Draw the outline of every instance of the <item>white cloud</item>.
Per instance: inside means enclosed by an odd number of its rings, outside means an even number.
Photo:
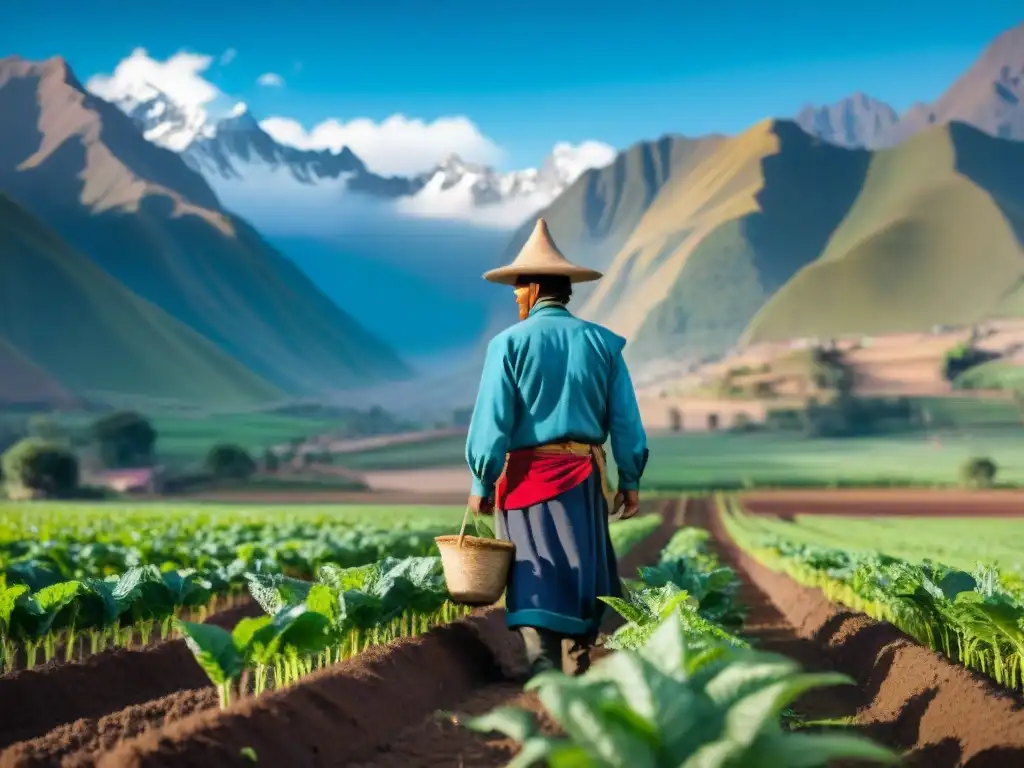
[[[269,87],[284,87],[285,82],[282,76],[273,72],[268,72],[259,76],[256,81],[258,85]]]
[[[237,56],[237,50],[234,48],[227,48],[221,55],[219,59],[220,65],[225,66],[229,65]]]
[[[217,87],[201,76],[210,66],[214,58],[206,55],[182,51],[161,62],[150,57],[144,48],[136,48],[129,56],[118,63],[112,74],[96,74],[86,82],[86,89],[105,100],[122,103],[147,101],[162,92],[176,105],[190,112],[213,105],[231,107],[231,102]]]
[[[304,149],[328,149],[336,151],[348,146],[374,172],[393,175],[414,174],[432,169],[444,157],[453,153],[470,162],[494,165],[501,163],[503,152],[493,141],[481,133],[475,124],[464,116],[442,117],[429,122],[396,114],[378,123],[366,118],[357,118],[346,122],[330,119],[315,125],[309,132],[296,120],[283,117],[271,117],[259,123],[263,129],[281,143]]]

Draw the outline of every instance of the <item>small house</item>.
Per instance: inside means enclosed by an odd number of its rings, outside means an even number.
[[[90,484],[107,488],[120,493],[130,493],[159,495],[163,488],[164,473],[162,467],[144,467],[142,468],[129,468],[110,470],[96,473],[89,478]]]

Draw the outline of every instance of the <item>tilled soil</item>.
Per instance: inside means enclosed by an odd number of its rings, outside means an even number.
[[[253,754],[261,765],[305,767],[350,765],[362,768],[501,766],[517,749],[510,740],[473,733],[438,714],[438,709],[472,716],[509,703],[537,712],[545,729],[553,728],[534,697],[522,693],[523,653],[518,633],[507,632],[500,609],[485,609],[460,622],[368,652],[286,689],[238,702],[227,712],[216,710],[212,691],[185,692],[53,731],[50,751],[31,749],[45,740],[16,745],[1,766],[249,766]],[[883,742],[909,750],[907,765],[923,768],[1024,766],[1024,710],[1019,701],[986,680],[917,645],[894,628],[831,605],[819,591],[803,588],[784,575],[773,573],[739,551],[727,537],[709,501],[695,501],[689,506],[687,523],[709,526],[724,558],[744,577],[742,598],[751,610],[745,631],[763,647],[794,657],[810,669],[837,669],[851,676],[858,685],[815,692],[796,703],[797,714],[810,721],[856,715],[857,728]],[[680,523],[680,504],[665,504],[662,526],[621,562],[623,575],[632,576],[638,565],[653,561]],[[179,678],[190,664],[179,666]]]
[[[50,730],[66,724],[74,724],[77,739],[86,740],[85,733],[95,729],[100,718],[133,705],[140,705],[179,691],[195,693],[194,689],[210,688],[209,680],[194,660],[184,641],[179,639],[158,644],[143,650],[113,649],[88,657],[84,661],[65,663],[52,662],[39,668],[19,671],[0,677],[0,748],[45,734],[44,740],[52,741]],[[248,603],[210,616],[208,622],[230,628],[243,617],[261,614],[258,604]],[[8,765],[8,749],[0,754],[0,765]]]
[[[135,727],[146,707],[133,707],[95,727],[107,735],[103,740],[92,739],[87,751],[65,752],[64,762],[29,762],[26,758],[9,765],[186,766],[251,765],[249,748],[263,765],[292,767],[356,765],[451,766],[503,765],[515,748],[511,743],[489,740],[436,717],[437,711],[480,712],[513,700],[537,708],[536,702],[521,694],[524,659],[521,636],[506,629],[502,610],[491,608],[448,626],[436,628],[422,637],[400,640],[387,647],[373,649],[332,668],[318,672],[293,687],[238,702],[226,713],[211,709],[177,721],[165,703],[154,702],[155,728]],[[637,567],[655,559],[681,520],[676,502],[663,504],[663,524],[621,561],[622,573],[633,576]],[[135,737],[108,747],[118,726],[113,718],[120,718],[125,735]],[[62,729],[65,740],[73,738],[68,729]]]
[[[394,741],[363,762],[353,764],[353,768],[461,768],[465,767],[486,768],[506,765],[518,747],[513,741],[496,735],[480,735],[446,719],[432,716],[425,718],[404,730]],[[534,713],[544,730],[551,732],[554,726],[534,694],[523,693],[521,681],[502,680],[475,690],[452,709],[460,716],[478,715],[500,706],[516,706]],[[654,562],[684,518],[682,504],[673,501],[662,505],[662,522],[658,529],[620,560],[620,575],[635,579],[637,567]],[[608,633],[622,622],[615,614],[609,616],[604,629]]]
[[[839,489],[835,490],[799,490],[751,492],[743,495],[743,505],[749,512],[791,518],[795,514],[854,516],[987,517],[1024,517],[1024,492],[1013,490],[899,489]]]
[[[905,765],[923,768],[1007,768],[1024,766],[1024,706],[1021,699],[983,677],[916,643],[893,626],[830,603],[820,590],[803,587],[785,575],[771,571],[738,549],[729,538],[715,510],[707,509],[704,517],[726,556],[749,578],[751,585],[765,594],[800,639],[811,642],[831,666],[855,679],[859,696],[851,694],[848,704],[856,704],[856,722],[859,729],[882,742],[906,751]],[[826,717],[831,715],[811,711],[805,714]]]

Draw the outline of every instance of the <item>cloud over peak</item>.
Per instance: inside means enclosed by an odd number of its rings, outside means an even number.
[[[347,146],[376,173],[398,175],[416,174],[433,169],[441,158],[455,154],[470,162],[492,165],[502,162],[504,152],[470,120],[464,116],[441,117],[430,122],[396,113],[380,122],[365,118],[356,118],[346,122],[332,118],[321,122],[307,130],[296,120],[285,117],[270,117],[260,122],[261,127],[280,143],[302,149],[328,149],[336,152]]]

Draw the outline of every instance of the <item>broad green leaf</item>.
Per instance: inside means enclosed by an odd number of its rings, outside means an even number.
[[[808,690],[835,685],[850,685],[853,681],[848,677],[837,672],[794,675],[764,687],[742,698],[731,708],[726,716],[726,726],[730,739],[749,746],[767,725],[778,720],[781,711]]]
[[[255,634],[265,626],[272,624],[273,618],[267,615],[258,617],[247,617],[240,620],[233,629],[231,633],[235,646],[240,649],[247,649],[250,645]]]
[[[720,706],[727,707],[766,684],[784,679],[800,672],[799,664],[786,658],[757,654],[747,658],[739,658],[723,668],[718,674],[707,683],[704,689],[713,701]]]
[[[657,768],[657,743],[652,743],[650,723],[641,730],[633,722],[622,717],[623,702],[620,694],[612,685],[602,682],[548,673],[533,678],[531,685],[540,678],[540,682],[535,686],[540,701],[564,730],[569,739],[586,751],[590,757],[607,765],[637,768]]]
[[[232,636],[228,631],[214,625],[179,621],[178,624],[185,637],[186,644],[192,652],[200,666],[215,685],[221,685],[239,676],[244,667],[244,660],[241,651],[235,646]]]
[[[811,734],[775,733],[756,741],[743,757],[743,766],[751,768],[776,768],[781,765],[790,768],[821,768],[835,760],[866,761],[895,766],[901,762],[898,754],[865,738],[846,734]]]
[[[342,618],[339,601],[337,597],[330,587],[325,584],[317,584],[312,586],[307,596],[305,603],[308,610],[323,615],[331,625],[337,626]]]
[[[29,593],[29,587],[24,584],[15,584],[15,585],[4,587],[0,594],[0,629],[6,629],[10,626],[12,614],[19,600]]]
[[[482,733],[499,732],[521,743],[532,737],[536,733],[537,727],[532,715],[526,711],[515,707],[500,707],[485,714],[467,719],[463,723],[467,728]]]
[[[678,623],[670,619],[662,622],[654,632],[647,643],[639,652],[642,658],[646,659],[657,669],[670,676],[680,679],[684,676],[687,653],[686,640]]]

